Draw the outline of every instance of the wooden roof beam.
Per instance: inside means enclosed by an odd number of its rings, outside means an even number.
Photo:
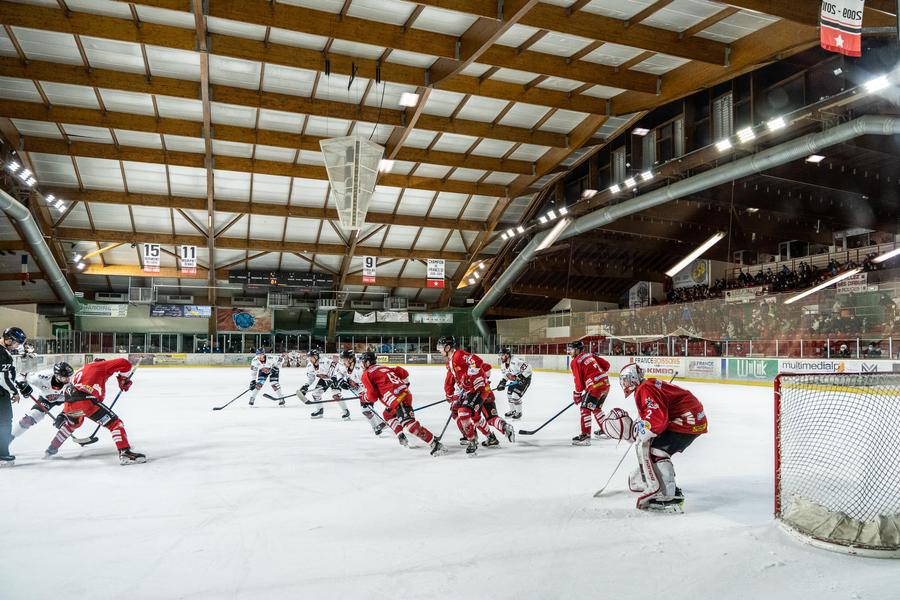
[[[97,230],[93,232],[89,229],[60,227],[55,229],[53,234],[56,239],[76,241],[136,243],[157,243],[167,245],[194,245],[202,247],[206,241],[205,236],[189,235],[176,235],[113,230]],[[346,253],[347,246],[343,244],[335,244],[292,242],[282,242],[278,240],[268,240],[227,237],[219,237],[216,242],[218,249],[283,252],[311,253],[342,256]],[[365,252],[370,255],[388,258],[424,260],[428,258],[442,258],[449,261],[457,262],[465,259],[465,253],[431,250],[413,250],[390,248],[365,247]]]
[[[100,158],[158,164],[165,164],[197,168],[206,168],[203,154],[121,146],[88,142],[75,142],[68,144],[63,140],[25,137],[24,151],[77,157]],[[319,180],[328,180],[324,167],[273,161],[268,161],[218,155],[215,158],[217,169]],[[393,174],[383,174],[379,183],[387,186],[499,197],[506,195],[507,190],[505,186],[454,180],[445,180]]]
[[[198,82],[155,76],[149,82],[144,75],[103,69],[93,69],[89,72],[78,66],[37,60],[24,64],[12,57],[0,57],[0,75],[24,79],[103,88],[154,95],[193,99],[200,99]],[[244,89],[212,84],[211,93],[216,102],[292,113],[394,125],[403,125],[403,111],[376,107],[363,107],[342,102],[313,99],[292,95]],[[446,118],[423,114],[418,123],[420,129],[554,147],[567,147],[566,135],[550,132],[535,132],[525,128],[495,125],[485,122]]]

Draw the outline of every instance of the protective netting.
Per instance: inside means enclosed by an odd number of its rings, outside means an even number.
[[[781,374],[776,381],[776,515],[784,523],[804,535],[827,544],[900,553],[900,453],[897,448],[897,436],[900,431],[900,373],[841,373],[837,374]]]

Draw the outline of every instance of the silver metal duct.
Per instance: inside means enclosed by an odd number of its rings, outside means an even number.
[[[716,186],[808,156],[826,148],[865,135],[891,135],[900,134],[900,118],[880,116],[864,116],[820,133],[810,134],[732,162],[695,176],[675,183],[613,206],[596,210],[578,218],[559,236],[560,240],[582,234],[611,223],[622,218]],[[487,328],[481,318],[486,311],[497,302],[528,264],[547,232],[536,235],[473,309],[473,316],[480,331],[486,336]]]
[[[20,229],[31,249],[32,254],[48,282],[63,300],[67,308],[73,315],[79,313],[80,303],[57,264],[49,248],[31,214],[27,208],[0,188],[0,209],[20,225]]]

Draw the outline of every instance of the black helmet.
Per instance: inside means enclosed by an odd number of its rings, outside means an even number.
[[[318,358],[320,355],[319,351],[316,349],[312,349],[307,352],[307,356],[310,358],[314,357]]]
[[[377,364],[377,357],[375,352],[369,351],[365,351],[360,354],[360,359],[362,363]]]
[[[69,363],[65,362],[59,362],[54,365],[53,370],[54,375],[60,377],[71,377],[74,373],[74,369]]]
[[[340,358],[343,359],[355,359],[356,357],[355,353],[352,350],[346,349],[340,353]]]
[[[455,337],[451,336],[443,336],[438,339],[437,344],[440,346],[449,346],[453,348],[457,348],[457,343]]]
[[[3,333],[3,338],[6,340],[17,342],[20,344],[25,344],[27,340],[27,336],[21,328],[17,327],[8,327]]]
[[[566,345],[568,349],[573,349],[581,351],[583,351],[585,347],[583,341],[579,340],[575,340],[575,341],[570,342]]]
[[[498,355],[507,355],[511,356],[512,355],[511,348],[507,346],[501,346],[498,351]]]

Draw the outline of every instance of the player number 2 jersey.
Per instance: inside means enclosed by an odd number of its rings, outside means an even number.
[[[660,380],[650,378],[643,381],[634,392],[636,406],[641,419],[649,421],[651,431],[657,435],[667,430],[691,434],[702,434],[707,432],[708,426],[705,411],[701,403],[690,391]]]

